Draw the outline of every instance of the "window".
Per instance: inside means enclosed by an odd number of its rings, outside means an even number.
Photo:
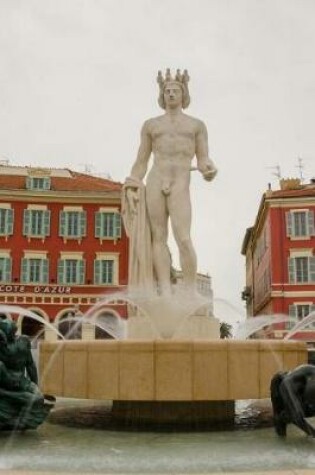
[[[51,187],[51,182],[50,177],[30,177],[30,176],[26,178],[26,188],[30,190],[49,190]]]
[[[0,208],[0,235],[4,236],[13,234],[13,225],[14,211],[11,209],[4,208]]]
[[[59,221],[59,235],[65,238],[81,238],[86,235],[86,211],[61,211]]]
[[[290,257],[288,263],[289,279],[289,283],[315,283],[315,257],[311,256],[299,256],[295,257]]]
[[[2,283],[7,282],[11,282],[12,279],[11,276],[12,261],[10,257],[0,257],[0,282]]]
[[[115,263],[113,259],[106,259],[100,260],[98,259],[94,261],[94,283],[99,285],[106,284],[114,284],[114,265]]]
[[[311,210],[292,210],[286,213],[286,222],[287,236],[291,237],[300,238],[306,238],[314,235],[314,212]]]
[[[42,237],[50,235],[50,210],[24,209],[23,233],[25,236],[38,237]]]
[[[85,261],[82,259],[60,259],[58,263],[58,284],[76,284],[80,285],[85,283]]]
[[[310,313],[315,311],[315,304],[311,303],[304,303],[298,304],[296,303],[289,306],[289,316],[295,319],[297,324],[297,322],[302,320],[310,314]],[[294,322],[288,322],[287,327],[287,329],[291,329],[295,324]],[[311,325],[314,326],[314,324]]]
[[[102,239],[117,239],[121,237],[121,215],[117,212],[106,212],[100,211],[102,212],[96,212],[95,217],[95,237]]]
[[[49,266],[48,259],[44,258],[22,258],[21,275],[21,282],[24,283],[36,284],[41,283],[45,284],[48,283],[49,270],[48,268]]]

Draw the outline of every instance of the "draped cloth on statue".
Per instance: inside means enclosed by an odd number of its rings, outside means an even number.
[[[122,198],[122,215],[124,224],[129,241],[129,275],[128,280],[129,284],[129,288],[134,289],[152,292],[154,288],[153,261],[152,256],[152,243],[149,219],[146,206],[145,185],[139,180],[132,177],[128,177],[123,187]],[[138,189],[138,199],[136,213],[132,210],[126,196],[128,188]]]

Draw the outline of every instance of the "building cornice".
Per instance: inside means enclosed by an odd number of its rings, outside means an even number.
[[[8,201],[9,198],[11,202],[22,201],[36,203],[36,202],[59,203],[72,203],[76,202],[81,203],[101,203],[99,202],[120,204],[121,200],[121,191],[97,192],[90,193],[85,191],[71,192],[62,191],[54,192],[50,191],[40,192],[32,192],[24,190],[0,190],[0,200],[2,199]]]

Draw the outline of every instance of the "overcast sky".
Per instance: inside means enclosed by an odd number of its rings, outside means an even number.
[[[199,172],[193,172],[191,191],[194,210],[192,233],[198,256],[198,271],[212,275],[216,311],[220,319],[238,319],[245,308],[239,296],[245,284],[244,259],[239,253],[246,228],[253,224],[262,194],[270,182],[274,190],[279,187],[274,167],[280,166],[283,177],[299,176],[298,157],[302,158],[304,179],[308,181],[314,176],[315,152],[315,0],[0,0],[0,157],[15,165],[69,167],[76,170],[109,175],[115,180],[124,181],[135,159],[139,141],[139,131],[144,120],[162,113],[157,104],[156,72],[167,67],[189,69],[191,105],[187,113],[203,120],[208,128],[210,153],[220,172],[213,183],[205,182]],[[174,263],[178,262],[175,248],[172,244]]]

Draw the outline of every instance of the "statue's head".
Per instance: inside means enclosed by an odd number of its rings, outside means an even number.
[[[166,109],[166,101],[169,96],[173,94],[176,98],[179,97],[181,98],[181,107],[185,109],[189,106],[190,102],[190,97],[189,93],[188,84],[189,78],[187,70],[184,70],[182,75],[179,69],[178,69],[174,78],[171,76],[170,69],[166,69],[165,79],[160,71],[158,72],[157,81],[159,85],[159,95],[158,102],[161,108]]]
[[[6,336],[8,341],[13,341],[14,339],[15,334],[17,330],[17,327],[14,321],[13,321],[8,318],[0,318],[0,329]]]

